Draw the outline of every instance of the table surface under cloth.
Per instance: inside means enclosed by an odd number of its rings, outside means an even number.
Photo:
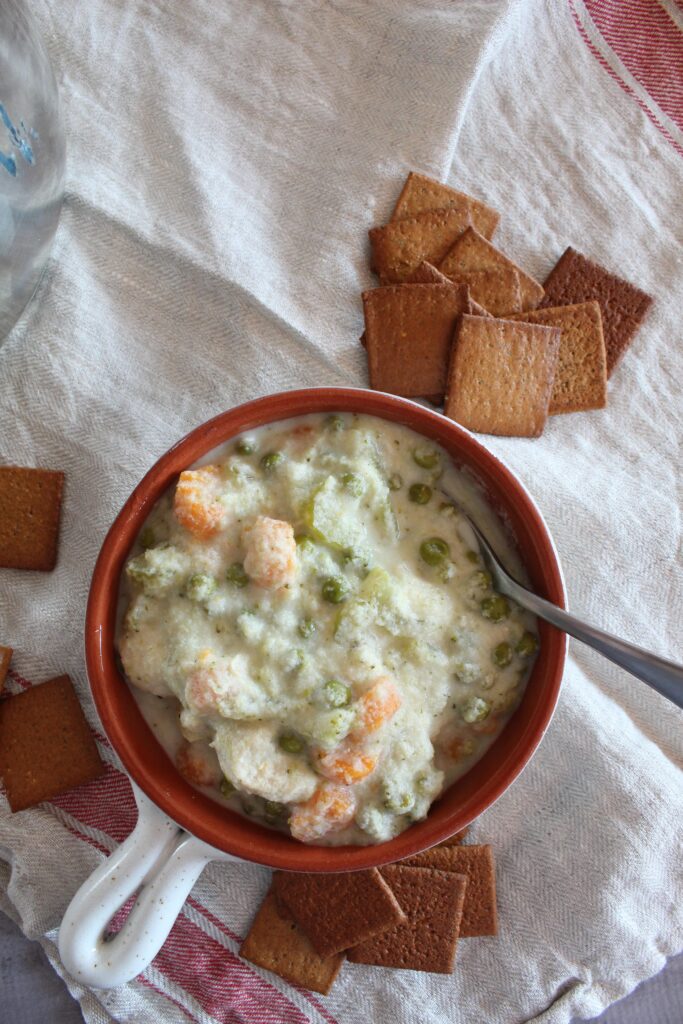
[[[367,385],[359,292],[371,285],[366,229],[387,219],[407,170],[418,169],[484,199],[503,214],[495,243],[541,281],[569,243],[652,294],[655,305],[610,384],[609,407],[598,412],[552,417],[541,439],[481,438],[528,485],[549,525],[561,556],[572,609],[614,632],[683,662],[682,490],[683,374],[681,250],[683,175],[683,6],[676,0],[376,0],[251,0],[71,0],[34,0],[33,7],[58,75],[68,137],[67,194],[50,264],[33,302],[0,351],[0,462],[64,469],[67,475],[59,562],[53,574],[0,572],[0,641],[16,648],[12,691],[65,672],[71,674],[92,727],[100,731],[84,672],[81,635],[89,575],[107,527],[134,485],[162,452],[193,426],[236,403],[278,390],[322,385]],[[114,991],[92,992],[65,978],[88,1023],[202,1021],[384,1022],[554,1024],[595,1016],[656,972],[683,947],[681,715],[665,701],[579,645],[572,645],[559,706],[543,743],[520,779],[475,825],[474,838],[493,843],[498,861],[500,937],[461,943],[452,977],[345,966],[329,998],[311,996],[238,959],[239,942],[268,883],[268,871],[253,865],[212,865],[204,872],[159,957],[135,982]],[[60,918],[75,889],[133,825],[130,791],[115,754],[103,740],[105,782],[15,816],[0,802],[0,907],[42,946],[54,970],[64,976],[55,945]]]

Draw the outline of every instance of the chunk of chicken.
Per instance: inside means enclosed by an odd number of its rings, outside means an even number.
[[[217,727],[212,745],[216,751],[221,768],[226,777],[241,791],[260,796],[267,800],[282,803],[296,803],[308,800],[314,792],[319,782],[319,777],[309,766],[303,756],[286,752],[278,744],[279,724],[272,722],[247,723],[243,722],[227,722]]]

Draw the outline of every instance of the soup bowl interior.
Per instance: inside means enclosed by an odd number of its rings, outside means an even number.
[[[194,430],[160,458],[135,489],[114,522],[104,542],[95,567],[87,605],[85,643],[87,669],[93,695],[104,728],[127,771],[149,798],[181,827],[220,850],[264,865],[296,871],[343,871],[360,869],[394,861],[429,847],[465,827],[491,805],[518,776],[538,746],[557,702],[566,652],[566,637],[539,621],[540,647],[522,702],[496,741],[468,773],[451,785],[432,806],[428,817],[388,842],[365,846],[308,846],[235,813],[192,787],[180,774],[151,731],[117,665],[115,650],[116,615],[120,575],[133,544],[153,505],[173,483],[180,472],[235,435],[280,420],[311,413],[342,412],[363,413],[402,424],[443,446],[457,467],[466,467],[482,486],[493,510],[507,522],[535,592],[564,607],[562,574],[550,535],[532,499],[511,472],[465,430],[446,418],[408,400],[366,390],[327,388],[281,393],[247,403],[218,416]]]

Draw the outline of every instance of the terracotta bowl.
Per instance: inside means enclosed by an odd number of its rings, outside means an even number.
[[[493,508],[508,520],[535,592],[563,607],[565,598],[561,571],[551,536],[533,500],[515,476],[468,432],[446,418],[408,400],[366,390],[323,388],[276,394],[241,405],[196,428],[158,460],[131,494],[107,534],[94,570],[87,607],[85,635],[86,664],[93,695],[104,729],[128,772],[145,794],[183,829],[223,852],[273,867],[301,871],[342,871],[360,869],[394,861],[429,847],[461,829],[490,807],[520,774],[538,746],[556,707],[566,654],[566,637],[540,621],[540,650],[521,705],[485,756],[434,803],[426,820],[415,824],[392,841],[363,847],[308,846],[226,809],[187,784],[156,740],[117,667],[114,647],[116,610],[120,573],[137,535],[151,508],[184,469],[230,437],[265,424],[299,415],[337,411],[364,413],[403,424],[443,446],[456,465],[469,468],[482,484]]]

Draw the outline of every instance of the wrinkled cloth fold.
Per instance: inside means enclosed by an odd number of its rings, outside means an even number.
[[[680,822],[683,818],[680,713],[632,678],[573,644],[558,709],[538,753],[514,786],[474,825],[473,838],[494,844],[498,866],[500,936],[460,942],[454,975],[443,977],[346,965],[329,998],[311,996],[239,960],[237,952],[270,874],[255,865],[211,865],[198,882],[169,940],[151,967],[132,984],[107,992],[86,990],[63,970],[55,945],[60,918],[77,887],[135,823],[129,786],[96,718],[83,665],[82,624],[90,574],[106,529],[132,488],[157,457],[193,426],[236,403],[278,390],[320,385],[367,385],[359,292],[370,285],[366,229],[387,219],[408,169],[420,169],[482,199],[503,213],[495,242],[541,281],[569,243],[651,293],[656,304],[610,384],[609,407],[603,411],[553,417],[540,440],[481,438],[527,484],[554,534],[574,611],[618,634],[681,661],[683,349],[680,343],[683,130],[674,86],[683,22],[671,3],[649,4],[670,19],[651,28],[657,47],[656,75],[648,77],[647,46],[634,19],[604,16],[618,4],[576,0],[463,0],[225,3],[202,0],[36,0],[33,6],[58,76],[68,135],[67,195],[50,263],[33,302],[0,351],[0,461],[67,471],[59,563],[51,575],[0,571],[0,641],[16,648],[11,691],[69,671],[99,742],[108,772],[98,784],[15,816],[0,803],[0,906],[43,946],[91,1023],[165,1021],[464,1022],[561,1024],[600,1013],[683,947]]]

